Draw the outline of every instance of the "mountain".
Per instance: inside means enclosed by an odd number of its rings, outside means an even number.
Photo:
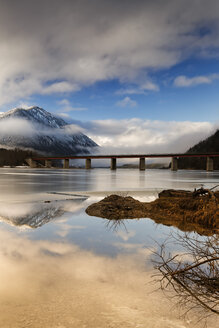
[[[23,149],[28,149],[43,153],[54,155],[69,155],[86,153],[98,146],[95,142],[85,135],[74,128],[72,132],[72,126],[67,123],[62,119],[61,119],[41,108],[35,106],[27,109],[21,108],[16,108],[0,115],[0,147],[12,149],[16,148]]]
[[[188,153],[211,153],[218,152],[219,154],[219,130],[217,130],[214,134],[202,141],[190,148],[187,152]],[[201,169],[205,170],[206,168],[206,159],[204,158],[199,158],[199,160],[196,159],[198,158],[186,158],[182,159],[179,159],[179,163],[178,167],[184,169]],[[215,158],[214,161],[214,169],[215,169],[219,170],[219,158]]]

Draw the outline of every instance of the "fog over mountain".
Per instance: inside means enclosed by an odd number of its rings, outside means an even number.
[[[31,149],[43,153],[60,155],[88,153],[91,148],[97,147],[96,143],[81,132],[77,126],[68,124],[62,119],[57,117],[43,109],[38,107],[31,107],[26,109],[22,108],[16,108],[0,115],[0,147],[5,148],[14,149],[12,148]]]

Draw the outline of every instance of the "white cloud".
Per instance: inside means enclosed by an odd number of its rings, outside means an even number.
[[[0,121],[0,136],[24,136],[29,136],[34,134],[38,131],[37,130],[31,123],[26,120],[15,118],[9,118],[11,119],[6,119],[2,121]]]
[[[60,138],[77,133],[84,131],[85,130],[81,127],[75,124],[71,124],[67,125],[63,129],[57,128],[58,129],[51,128],[51,129],[45,126],[38,124],[34,124],[31,122],[25,119],[17,118],[10,118],[10,117],[0,121],[0,137],[2,138],[6,137],[10,139],[12,137],[30,138],[37,135],[48,135]]]
[[[33,106],[31,104],[26,102],[20,101],[18,107],[19,108],[27,109]]]
[[[133,107],[137,106],[137,102],[133,100],[129,97],[126,97],[120,101],[119,101],[115,104],[120,107]]]
[[[65,120],[71,120],[71,116],[67,113],[58,113],[57,116],[58,116]]]
[[[69,100],[67,99],[63,99],[57,103],[60,105],[61,105],[61,111],[67,112],[76,111],[84,111],[88,109],[85,107],[76,107],[72,106]]]
[[[159,91],[159,86],[156,84],[150,81],[146,81],[142,86],[141,84],[141,89],[144,90],[155,91]]]
[[[65,106],[69,106],[70,104],[69,100],[67,99],[63,99],[59,101],[58,100],[58,104]]]
[[[13,2],[0,0],[0,61],[1,65],[0,86],[0,105],[26,98],[34,94],[46,94],[72,92],[101,80],[119,79],[121,83],[142,85],[142,74],[150,75],[151,70],[171,67],[191,55],[218,56],[219,38],[219,0],[204,1],[178,0],[137,1],[125,0],[124,5],[117,1],[97,0],[93,1],[45,0],[34,1],[22,0]],[[152,83],[147,83],[144,90],[158,90],[158,86]],[[208,34],[198,33],[203,26],[209,28]]]
[[[135,153],[149,153],[184,152],[190,147],[209,136],[216,130],[217,126],[209,122],[195,122],[185,121],[181,122],[169,121],[155,121],[139,119],[116,120],[102,120],[90,122],[87,127],[83,126],[86,134],[90,137],[102,147],[101,151],[108,153]]]
[[[147,91],[159,91],[159,86],[156,84],[150,81],[146,81],[146,82],[139,86],[124,88],[126,89],[120,89],[115,93],[118,95],[123,95],[140,94],[146,94]]]
[[[118,92],[117,90],[115,94],[118,95],[126,95],[141,94],[145,94],[145,91],[139,88],[129,88],[131,87],[124,89],[119,89]]]
[[[100,120],[88,122],[79,122],[69,125],[64,129],[53,129],[51,130],[45,129],[41,126],[32,124],[26,120],[10,118],[0,122],[0,136],[17,136],[30,137],[35,134],[54,135],[59,136],[83,132],[101,146],[100,151],[103,153],[123,153],[127,154],[132,153],[150,153],[185,152],[189,148],[210,135],[219,127],[219,124],[215,125],[209,122],[198,122],[184,121],[180,122],[170,121],[157,121],[138,119],[137,118],[121,120]]]
[[[205,76],[198,76],[194,77],[178,76],[174,81],[174,85],[177,87],[188,87],[195,86],[201,84],[211,84],[215,79],[219,79],[219,75],[217,74],[211,74],[213,75]]]
[[[80,89],[76,84],[74,84],[67,82],[64,81],[60,82],[54,83],[46,87],[42,88],[41,93],[44,94],[60,93],[64,93],[68,92],[77,91]]]

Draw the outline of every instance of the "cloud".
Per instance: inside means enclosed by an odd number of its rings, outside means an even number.
[[[1,64],[0,87],[0,105],[27,98],[35,94],[47,94],[73,92],[99,81],[117,79],[126,85],[130,83],[137,86],[142,85],[142,76],[148,75],[155,70],[168,68],[191,56],[218,56],[219,40],[219,4],[218,0],[205,1],[177,0],[136,1],[126,0],[121,3],[117,1],[97,0],[92,1],[86,0],[81,1],[59,0],[40,0],[35,2],[27,0],[13,1],[14,2],[0,0],[0,60]],[[149,83],[145,86],[145,90],[157,90],[157,86]],[[202,33],[204,27],[206,32]]]
[[[159,91],[159,86],[156,84],[150,81],[148,81],[137,87],[130,87],[123,89],[118,90],[116,93],[117,95],[121,95],[142,94],[146,94],[147,91]]]
[[[178,76],[174,81],[174,86],[179,87],[189,87],[196,86],[200,84],[211,84],[215,79],[219,79],[219,75],[217,74],[211,74],[213,75],[205,76],[198,76],[194,77]]]
[[[85,130],[77,124],[70,124],[61,129],[59,128],[49,128],[40,124],[35,124],[25,119],[17,118],[7,118],[0,121],[0,138],[5,139],[3,138],[8,138],[8,146],[10,146],[10,138],[16,137],[20,137],[24,139],[33,137],[41,135],[42,136],[53,136],[56,138],[62,138],[66,139],[70,135],[79,133]],[[69,142],[72,142],[72,139],[69,139]]]
[[[120,107],[133,107],[137,106],[137,102],[133,100],[129,97],[126,97],[120,101],[119,101],[115,104]]]
[[[180,122],[170,121],[158,121],[146,120],[134,118],[135,119],[115,120],[102,120],[89,122],[87,126],[84,123],[83,127],[86,134],[101,146],[100,152],[105,153],[146,153],[154,153],[177,152],[185,152],[189,148],[210,135],[216,130],[217,126],[209,122],[198,122],[184,121]]]
[[[26,120],[15,118],[9,118],[11,119],[6,119],[2,121],[0,121],[0,137],[11,136],[22,136],[27,137],[35,134],[36,132],[37,134],[37,129],[29,122]]]
[[[62,108],[61,107],[61,111],[67,112],[76,111],[84,111],[88,109],[84,107],[73,107],[68,99],[62,99],[62,100],[57,103],[60,104]],[[60,113],[59,115],[64,117],[64,116],[68,117],[63,113]]]
[[[42,88],[42,89],[41,93],[44,94],[61,93],[65,93],[67,92],[78,91],[80,88],[75,84],[74,84],[67,82],[64,81],[60,82],[54,83],[46,87]]]
[[[157,91],[159,91],[159,86],[156,84],[150,81],[145,82],[142,86],[141,84],[141,90]]]
[[[170,121],[158,121],[139,119],[135,118],[131,119],[117,120],[113,119],[84,122],[76,121],[68,125],[63,129],[49,129],[39,125],[35,124],[23,119],[10,118],[0,122],[0,137],[14,137],[21,136],[24,138],[29,138],[35,135],[51,135],[60,138],[77,133],[83,133],[87,135],[102,147],[98,150],[103,154],[105,153],[110,154],[151,153],[184,152],[197,143],[214,133],[217,128],[219,128],[219,124],[215,124],[208,122],[198,122],[184,121],[180,122]]]

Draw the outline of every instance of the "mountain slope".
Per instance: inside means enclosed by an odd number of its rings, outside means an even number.
[[[25,119],[35,123],[42,124],[48,127],[53,128],[60,128],[66,126],[67,124],[63,119],[59,118],[58,118],[47,111],[39,107],[35,106],[26,109],[20,108],[16,108],[9,111],[5,113],[0,115],[0,120],[5,119],[14,118]]]
[[[0,115],[0,147],[12,148],[31,149],[42,153],[58,155],[66,155],[84,153],[89,153],[91,148],[97,147],[97,144],[81,132],[72,130],[71,126],[62,119],[55,116],[41,108],[37,107],[31,107],[27,109],[17,108]]]
[[[217,130],[214,134],[202,141],[190,148],[187,152],[188,153],[215,153],[213,152],[219,153],[219,130]],[[206,160],[207,159],[201,158],[197,160],[197,158],[185,158],[179,160],[179,168],[196,169],[206,169]],[[219,170],[219,158],[215,158],[214,161],[214,169],[215,169]]]
[[[188,150],[188,153],[192,153],[211,152],[219,152],[219,131],[218,129],[215,133],[206,139],[200,142]]]

